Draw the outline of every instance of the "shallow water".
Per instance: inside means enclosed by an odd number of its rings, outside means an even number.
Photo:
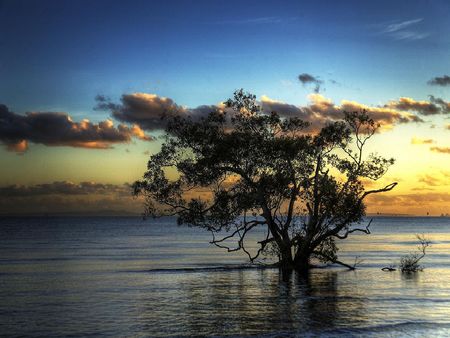
[[[11,336],[163,336],[247,335],[278,336],[384,336],[450,336],[450,218],[375,218],[371,227],[372,235],[356,234],[340,244],[339,258],[352,263],[357,255],[363,261],[357,271],[350,271],[340,268],[314,269],[306,279],[295,274],[283,276],[275,269],[233,269],[247,262],[245,255],[229,254],[208,244],[209,236],[197,229],[177,227],[173,219],[144,222],[138,218],[103,217],[95,218],[68,217],[64,218],[0,218],[0,334]],[[415,233],[426,233],[433,243],[423,262],[426,270],[413,274],[380,271],[380,267],[397,263],[401,255],[416,250]]]

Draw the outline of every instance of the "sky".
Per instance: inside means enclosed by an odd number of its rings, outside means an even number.
[[[140,212],[143,206],[129,195],[130,184],[142,176],[150,155],[157,152],[161,144],[162,126],[159,117],[162,112],[173,114],[202,114],[229,98],[236,89],[242,88],[256,95],[263,108],[310,118],[335,116],[339,111],[367,109],[382,125],[382,131],[375,136],[369,150],[396,159],[396,163],[379,184],[397,181],[398,185],[392,192],[374,197],[368,201],[368,212],[420,215],[450,213],[450,5],[447,1],[247,1],[44,1],[0,0],[0,214]]]

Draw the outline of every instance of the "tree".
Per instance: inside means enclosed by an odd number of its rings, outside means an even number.
[[[421,235],[417,234],[416,237],[419,242],[418,249],[419,253],[411,253],[405,256],[401,257],[400,264],[400,268],[402,272],[415,272],[423,269],[419,264],[420,260],[425,257],[426,253],[426,249],[431,245],[431,241],[424,236],[426,235]]]
[[[252,262],[265,250],[270,247],[279,257],[279,265],[285,269],[308,270],[312,258],[317,258],[324,262],[336,262],[351,267],[337,260],[336,238],[344,239],[350,234],[357,231],[369,233],[369,224],[364,228],[354,227],[362,222],[365,211],[364,199],[369,195],[393,190],[397,183],[392,183],[379,189],[364,190],[362,179],[378,180],[395,161],[374,155],[364,156],[365,143],[374,135],[379,127],[365,112],[346,112],[342,121],[331,122],[315,133],[306,131],[310,124],[296,117],[283,118],[275,112],[264,115],[254,96],[239,90],[225,103],[231,113],[216,111],[199,120],[177,117],[171,119],[166,129],[166,139],[159,153],[151,156],[143,180],[134,183],[134,194],[146,196],[146,213],[155,217],[174,215],[178,216],[178,223],[204,228],[212,233],[212,243],[229,251],[243,250]],[[259,242],[259,250],[255,253],[246,249],[245,240],[247,233],[261,226],[268,232],[266,238]],[[202,197],[192,197],[192,192],[199,189],[209,193]],[[227,245],[232,237],[237,239],[236,248]]]

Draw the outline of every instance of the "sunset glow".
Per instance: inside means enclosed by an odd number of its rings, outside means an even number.
[[[399,183],[393,191],[368,199],[368,212],[384,214],[441,215],[450,212],[450,88],[448,3],[439,1],[406,3],[322,2],[318,4],[295,2],[204,3],[176,2],[171,4],[138,2],[126,9],[114,3],[75,1],[39,3],[19,0],[2,2],[0,9],[0,27],[3,33],[0,61],[0,214],[69,213],[91,213],[106,211],[116,213],[139,213],[142,207],[141,201],[131,198],[128,185],[141,177],[150,155],[156,153],[161,146],[165,116],[189,116],[195,119],[217,109],[223,109],[223,103],[238,87],[254,93],[265,112],[275,111],[285,116],[298,116],[311,123],[311,132],[328,121],[339,119],[344,111],[367,111],[382,127],[369,146],[369,151],[395,158],[396,162],[379,182],[367,182],[367,187],[382,186],[394,181]]]

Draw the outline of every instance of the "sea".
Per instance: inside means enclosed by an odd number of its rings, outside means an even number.
[[[249,266],[247,256],[239,252],[229,252],[210,244],[210,234],[202,229],[178,226],[174,218],[144,220],[139,217],[2,217],[0,221],[0,336],[11,337],[236,337],[247,336],[270,337],[450,337],[450,217],[374,217],[370,228],[372,234],[353,233],[344,241],[338,242],[340,260],[350,264],[358,262],[356,270],[351,271],[341,266],[314,268],[308,275],[284,274],[277,269]],[[398,264],[401,257],[417,251],[417,234],[424,234],[432,243],[422,261],[423,271],[409,273],[381,271],[383,267]],[[251,251],[256,248],[255,241],[265,234],[261,231],[248,239],[246,245]],[[269,258],[260,263],[271,262]]]

